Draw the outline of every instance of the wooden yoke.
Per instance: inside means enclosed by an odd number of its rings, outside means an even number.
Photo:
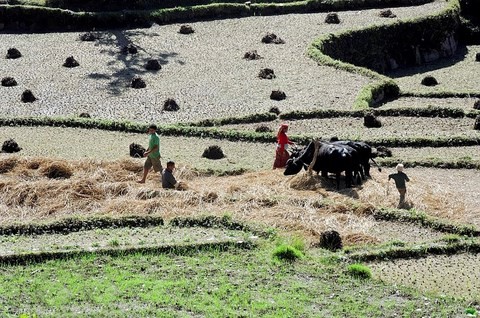
[[[312,170],[315,164],[317,159],[318,153],[320,146],[320,141],[321,140],[317,139],[315,140],[314,141],[314,146],[315,148],[313,157],[312,161],[308,167],[307,172],[308,175],[312,175]]]

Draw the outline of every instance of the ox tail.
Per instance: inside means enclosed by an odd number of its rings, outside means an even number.
[[[370,159],[374,164],[377,168],[380,173],[382,170],[381,168],[376,162],[373,158],[370,158]]]

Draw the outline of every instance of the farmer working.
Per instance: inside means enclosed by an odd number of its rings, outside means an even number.
[[[162,183],[162,187],[164,188],[171,189],[178,188],[179,184],[176,179],[173,175],[173,171],[175,170],[175,164],[173,161],[169,161],[168,160],[166,169],[163,170]]]
[[[403,164],[398,164],[396,167],[397,173],[390,174],[388,177],[389,182],[391,178],[395,181],[396,187],[400,195],[400,198],[398,207],[401,208],[405,202],[406,188],[406,182],[410,181],[407,175],[403,172],[404,168]]]
[[[279,128],[277,135],[277,141],[275,159],[273,169],[280,168],[285,168],[286,163],[290,156],[286,149],[287,149],[288,145],[294,145],[293,141],[290,141],[287,135],[288,128],[288,124],[283,123]]]
[[[148,127],[149,141],[149,145],[143,156],[147,157],[144,165],[143,176],[141,180],[137,181],[139,183],[145,183],[149,170],[153,167],[154,171],[157,172],[162,171],[162,165],[161,165],[159,148],[160,146],[159,137],[156,132],[158,126],[152,124]]]

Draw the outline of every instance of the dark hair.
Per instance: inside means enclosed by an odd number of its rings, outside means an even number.
[[[175,163],[174,161],[168,161],[167,164],[167,166],[172,165],[176,164]]]
[[[154,124],[150,124],[148,128],[151,129],[157,130],[157,126]]]

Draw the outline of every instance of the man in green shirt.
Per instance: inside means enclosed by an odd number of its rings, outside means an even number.
[[[400,199],[398,207],[400,208],[404,205],[405,201],[406,189],[406,182],[410,181],[408,177],[403,171],[404,167],[403,164],[398,164],[396,167],[397,173],[391,174],[387,177],[389,182],[391,178],[395,181],[396,187],[400,195]]]
[[[161,166],[159,147],[160,146],[159,137],[156,132],[158,126],[151,124],[148,129],[149,139],[149,145],[143,156],[147,158],[144,165],[143,178],[137,182],[140,183],[145,183],[149,170],[153,167],[154,171],[157,172],[162,171],[162,164]]]

